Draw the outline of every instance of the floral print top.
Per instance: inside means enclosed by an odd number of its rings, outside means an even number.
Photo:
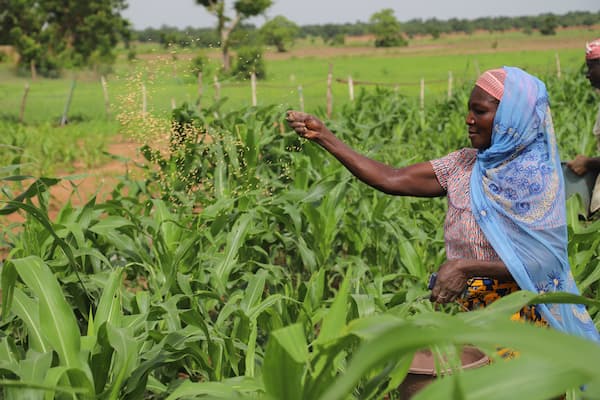
[[[499,260],[499,256],[489,243],[476,221],[471,211],[470,182],[471,173],[476,159],[477,149],[471,148],[463,148],[438,159],[430,161],[433,167],[434,172],[442,188],[447,192],[448,204],[448,209],[445,220],[444,227],[445,246],[447,259],[474,259],[488,261],[494,261]]]

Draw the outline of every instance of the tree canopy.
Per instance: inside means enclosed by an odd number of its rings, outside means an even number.
[[[114,62],[114,49],[120,41],[130,39],[130,24],[119,13],[127,7],[126,0],[89,0],[85,1],[71,0],[0,0],[0,39],[5,42],[14,46],[20,57],[19,63],[23,66],[32,64],[40,68],[42,73],[54,72],[61,66],[73,66],[77,67]]]
[[[373,14],[370,19],[372,33],[375,35],[375,47],[384,47],[403,46],[407,45],[407,41],[403,38],[400,23],[396,18],[392,9],[385,9]]]
[[[285,52],[287,47],[292,44],[299,31],[299,27],[293,22],[282,16],[276,16],[261,27],[260,32],[265,44],[275,46],[278,52]]]
[[[223,69],[228,72],[231,68],[229,51],[230,43],[230,37],[231,33],[241,21],[250,17],[259,15],[267,10],[272,4],[272,0],[240,0],[234,1],[233,6],[234,13],[233,17],[227,16],[227,6],[225,0],[196,0],[196,3],[205,7],[209,12],[217,17],[217,30],[221,39],[221,46],[223,58]]]

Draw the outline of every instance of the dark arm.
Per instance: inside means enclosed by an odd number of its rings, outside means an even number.
[[[434,173],[432,165],[428,162],[419,163],[401,168],[395,168],[362,155],[352,149],[333,134],[321,121],[310,115],[292,111],[287,116],[288,123],[298,134],[319,144],[343,164],[352,174],[365,183],[383,192],[390,194],[407,196],[434,197],[445,195],[445,191],[440,185]]]
[[[567,165],[572,171],[578,175],[583,175],[589,171],[600,172],[600,157],[589,157],[582,155],[578,155],[572,160],[568,162],[567,161]]]

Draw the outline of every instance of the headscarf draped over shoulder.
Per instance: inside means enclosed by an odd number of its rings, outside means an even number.
[[[500,102],[495,117],[490,148],[479,151],[470,181],[472,210],[479,225],[521,289],[539,293],[561,291],[579,294],[568,262],[565,195],[563,178],[550,110],[546,86],[538,79],[516,67],[504,67],[505,74]],[[575,304],[538,305],[544,317],[554,328],[600,342],[600,336],[584,305]]]

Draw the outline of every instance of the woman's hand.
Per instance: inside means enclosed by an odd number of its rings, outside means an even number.
[[[572,160],[567,162],[567,167],[571,169],[575,174],[579,175],[583,175],[588,171],[588,167],[589,157],[582,155],[578,155]]]
[[[504,263],[500,260],[492,260],[488,261],[472,259],[456,259],[447,261],[441,265],[437,273],[437,278],[430,297],[430,301],[442,304],[454,301],[465,290],[468,280],[475,277],[486,277],[498,280],[504,282],[514,282],[512,276]]]
[[[289,110],[286,115],[286,119],[290,127],[294,129],[297,134],[307,139],[317,141],[323,137],[323,136],[331,133],[319,119],[309,114],[297,111]]]
[[[464,260],[459,259],[457,260],[449,260],[441,265],[437,273],[436,281],[431,293],[430,300],[436,303],[443,304],[448,303],[453,301],[462,294],[467,284],[469,277],[462,267]]]

